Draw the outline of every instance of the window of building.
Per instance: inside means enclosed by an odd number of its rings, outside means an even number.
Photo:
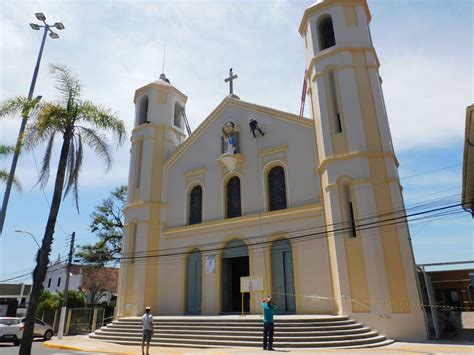
[[[140,140],[136,145],[137,153],[136,151],[135,171],[135,187],[138,188],[140,187],[141,172],[142,162],[143,140]]]
[[[175,103],[174,120],[174,126],[181,128],[182,109],[182,107],[179,102],[177,102]]]
[[[226,218],[232,218],[241,216],[241,192],[240,181],[239,177],[235,176],[227,181],[226,190]]]
[[[335,38],[332,19],[329,15],[320,21],[318,27],[320,50],[322,50],[335,46],[336,43]]]
[[[191,190],[189,200],[190,201],[189,206],[189,224],[197,224],[202,222],[202,188],[199,184]]]
[[[344,188],[344,195],[343,197],[345,205],[343,208],[345,208],[346,212],[344,218],[346,219],[345,228],[349,237],[353,238],[357,236],[356,230],[355,217],[354,208],[352,200],[351,193],[349,185],[345,185]]]
[[[334,123],[335,123],[335,133],[342,133],[341,115],[338,100],[336,78],[334,70],[330,70],[328,73],[329,87],[330,92],[329,95]]]
[[[148,120],[148,111],[149,99],[147,95],[146,95],[142,97],[140,101],[139,114],[138,121],[138,125],[141,125],[147,122]]]
[[[61,277],[58,278],[57,287],[60,287],[61,281]]]
[[[49,278],[48,281],[48,286],[46,287],[50,288],[51,284],[51,278]]]
[[[269,208],[270,211],[285,209],[287,208],[286,186],[285,179],[285,172],[282,166],[276,166],[269,171],[268,176],[268,186]]]
[[[135,250],[136,246],[137,230],[137,224],[135,223],[133,223],[130,228],[129,243],[128,252],[130,256],[130,262],[132,265],[135,261]]]

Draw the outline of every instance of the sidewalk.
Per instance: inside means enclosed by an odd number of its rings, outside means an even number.
[[[356,354],[378,354],[382,355],[405,354],[474,354],[474,345],[456,345],[439,342],[419,343],[406,343],[398,342],[387,346],[375,348],[353,349],[276,349],[275,353],[308,354],[348,354],[352,353]],[[43,344],[43,346],[56,349],[82,351],[92,353],[131,355],[134,354],[141,354],[141,348],[138,346],[127,346],[92,340],[87,338],[87,336],[69,336],[62,339],[53,339]],[[179,355],[183,354],[190,355],[194,354],[199,355],[218,355],[231,354],[235,355],[258,354],[268,354],[268,352],[262,350],[229,348],[221,349],[198,349],[180,348],[150,347],[150,354],[174,354]]]

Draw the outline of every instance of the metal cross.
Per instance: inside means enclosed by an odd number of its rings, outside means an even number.
[[[238,77],[238,76],[233,74],[232,69],[233,68],[230,68],[229,73],[229,77],[225,79],[225,82],[229,82],[230,96],[234,96],[233,89],[233,80],[237,79]]]

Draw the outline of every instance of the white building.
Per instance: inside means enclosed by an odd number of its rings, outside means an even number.
[[[186,138],[182,116],[187,97],[163,77],[136,90],[134,100],[136,107],[135,127],[133,131],[128,196],[119,289],[118,316],[140,315],[148,305],[159,315],[199,314],[212,315],[242,311],[239,281],[243,276],[262,277],[266,294],[272,292],[281,312],[300,314],[326,314],[347,315],[395,339],[416,340],[426,338],[408,226],[403,216],[405,211],[398,171],[398,162],[394,152],[382,92],[378,58],[369,31],[371,15],[365,0],[326,0],[315,3],[304,12],[299,30],[304,42],[308,86],[307,93],[313,117],[306,118],[248,102],[232,94],[223,99],[191,135]],[[246,312],[261,314],[261,292],[244,295],[243,307]],[[256,119],[264,134],[249,132],[249,119]]]
[[[89,266],[73,264],[70,269],[69,290],[83,290],[86,296],[88,303],[92,303],[99,304],[105,302],[109,304],[115,304],[117,294],[118,272],[118,268],[103,267],[99,269]],[[66,263],[56,263],[48,267],[45,279],[43,283],[44,291],[49,291],[53,293],[63,292],[65,288],[65,284],[67,273],[67,267]]]

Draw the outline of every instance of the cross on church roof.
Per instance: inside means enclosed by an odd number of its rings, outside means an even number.
[[[230,68],[229,73],[229,77],[225,79],[225,82],[229,82],[229,92],[230,90],[229,96],[235,98],[239,99],[239,97],[238,96],[234,94],[233,89],[233,80],[237,79],[238,77],[238,76],[233,74],[232,70],[234,69]]]

